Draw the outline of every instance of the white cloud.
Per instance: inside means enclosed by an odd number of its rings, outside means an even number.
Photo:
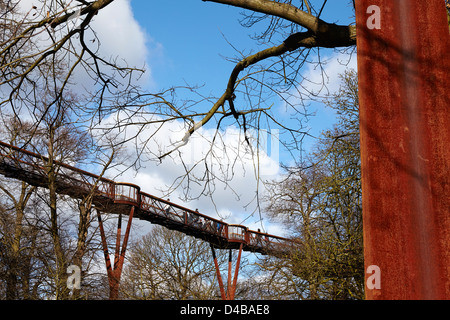
[[[160,164],[153,162],[148,162],[136,172],[132,170],[125,171],[118,179],[127,182],[135,183],[141,187],[143,191],[162,197],[160,189],[164,189],[179,177],[185,175],[185,170],[180,159],[183,159],[185,164],[191,166],[209,154],[208,167],[221,178],[215,180],[214,203],[207,197],[203,197],[185,204],[188,208],[198,208],[202,212],[210,216],[226,218],[227,223],[242,223],[255,230],[259,228],[270,231],[279,230],[269,224],[267,218],[263,219],[264,227],[261,226],[259,212],[254,213],[256,191],[259,186],[260,192],[264,192],[262,185],[258,186],[255,176],[258,164],[256,158],[252,157],[240,131],[234,127],[230,127],[220,132],[215,141],[219,142],[213,150],[214,157],[210,157],[210,145],[217,130],[201,128],[191,139],[187,145],[179,149],[180,157],[174,159],[168,158]],[[162,51],[162,45],[153,43],[151,38],[134,18],[129,0],[116,0],[96,15],[91,25],[100,42],[99,55],[108,59],[118,58],[118,64],[124,63],[129,66],[142,67],[148,59],[155,52],[149,52],[148,42],[152,42],[152,49]],[[150,139],[152,133],[156,131],[156,125],[148,128],[139,134],[142,140],[149,139],[148,149],[157,150],[162,147],[166,148],[171,146],[182,138],[186,129],[180,121],[167,122],[155,136]],[[264,152],[264,145],[258,159],[262,174],[266,173],[266,179],[275,176],[278,172],[279,159],[275,151],[277,140],[272,140],[270,148],[273,152],[269,153]],[[91,80],[78,72],[74,78],[75,85],[83,85],[89,87]],[[170,196],[172,201],[181,203],[183,187],[188,187],[185,182],[179,189]],[[201,194],[202,186],[190,183],[189,187],[193,194]],[[201,176],[204,172],[204,163],[200,163],[191,174]],[[151,75],[151,66],[147,66],[147,72],[143,81],[152,82]],[[31,7],[32,0],[23,0],[21,4]],[[219,180],[227,178],[233,178],[225,184]],[[76,26],[78,22],[75,17],[70,23]],[[93,35],[87,35],[87,41],[93,39]],[[91,46],[96,48],[96,43]],[[114,114],[109,119],[114,119]],[[253,213],[253,217],[248,218]]]
[[[130,0],[115,0],[97,13],[84,33],[84,41],[88,48],[98,56],[107,61],[111,61],[118,66],[144,69],[146,73],[133,72],[131,79],[124,79],[111,67],[100,62],[98,64],[101,73],[114,77],[119,82],[124,86],[118,86],[117,90],[121,90],[131,80],[131,84],[139,85],[143,87],[156,87],[151,71],[151,65],[149,61],[154,57],[161,57],[163,53],[162,45],[154,41],[145,31],[135,18],[131,7]],[[54,30],[47,25],[34,34],[33,40],[36,45],[35,50],[51,50],[53,43],[52,39],[60,39],[66,35],[68,31],[78,27],[86,17],[77,14],[80,7],[79,2],[73,1],[63,2],[31,0],[20,0],[19,5],[20,15],[26,16],[28,21],[38,22],[47,15],[48,6],[61,15],[67,12],[74,12],[68,21]],[[94,61],[87,52],[83,57],[86,64],[79,64],[71,76],[68,86],[72,92],[82,97],[89,97],[97,85],[95,70]],[[64,57],[67,64],[67,72],[71,69],[81,51],[81,45],[77,34],[65,46],[65,50],[60,51],[58,58]]]
[[[100,55],[111,59],[119,58],[118,63],[124,63],[131,67],[143,67],[147,60],[148,55],[147,42],[150,38],[135,19],[131,7],[130,0],[116,0],[100,11],[91,24],[97,35],[101,44],[100,49]],[[151,74],[150,66],[146,65],[147,70],[145,78],[148,82]]]
[[[357,69],[356,61],[357,62],[356,56],[351,57],[347,54],[339,53],[335,53],[329,56],[322,57],[322,64],[323,72],[315,68],[311,64],[308,68],[305,77],[311,81],[306,87],[309,91],[314,93],[321,97],[323,97],[337,93],[340,87],[341,83],[340,75],[344,74],[345,71],[349,69]],[[335,122],[335,111],[330,108],[325,107],[325,104],[320,100],[323,98],[319,98],[320,103],[316,103],[311,107],[311,112],[315,112],[315,116],[311,118],[308,124],[312,134],[317,136],[322,130],[331,128],[331,127]]]
[[[356,56],[352,56],[351,60],[349,55],[345,53],[335,53],[328,56],[321,56],[321,65],[320,67],[314,64],[309,64],[307,70],[304,75],[305,79],[310,80],[303,83],[304,89],[321,96],[327,94],[336,92],[339,88],[340,83],[339,74],[343,74],[349,68],[357,69],[356,62]],[[321,72],[320,68],[324,68]]]
[[[274,223],[263,213],[256,210],[256,195],[257,189],[261,196],[265,193],[264,184],[258,184],[255,175],[255,171],[257,167],[256,158],[252,157],[241,131],[235,127],[228,127],[222,131],[202,127],[190,138],[189,143],[181,147],[174,153],[177,157],[164,159],[162,163],[148,162],[137,171],[129,170],[120,176],[122,181],[135,183],[141,187],[143,191],[161,197],[165,189],[180,177],[186,174],[184,165],[193,170],[189,174],[198,177],[204,176],[205,168],[205,162],[198,162],[207,157],[208,170],[212,171],[220,178],[215,180],[213,201],[208,197],[204,197],[184,203],[183,198],[183,192],[188,188],[192,195],[200,194],[204,185],[199,185],[192,182],[188,185],[185,179],[178,189],[169,196],[171,200],[192,209],[198,208],[201,212],[209,216],[222,218],[228,223],[245,225],[254,230],[260,229],[276,235],[285,235],[285,230],[280,224]],[[170,121],[160,128],[158,123],[140,132],[140,141],[148,141],[147,149],[164,153],[178,145],[186,132],[186,127],[182,121]],[[356,59],[352,59],[348,65],[345,55],[333,55],[325,59],[324,71],[327,76],[326,83],[329,92],[336,92],[339,87],[339,74],[350,67],[356,67]],[[267,168],[267,179],[275,179],[279,173],[277,169],[279,164],[277,147],[279,143],[276,139],[267,144],[271,147],[261,149],[259,156],[259,168]],[[311,80],[308,89],[318,92],[323,77],[310,65],[304,75]],[[323,112],[323,107],[319,107],[318,116],[308,124],[315,128],[323,127],[324,123]],[[129,137],[136,133],[138,128],[129,127],[122,135]],[[216,133],[214,149],[209,149]],[[230,178],[225,184],[219,180]],[[118,115],[109,117],[110,122]],[[129,144],[130,151],[135,149]],[[264,136],[266,132],[258,132]],[[194,163],[198,166],[193,168]],[[255,131],[252,136],[256,136]],[[269,148],[271,152],[266,152]],[[154,116],[153,121],[157,120]]]
[[[341,82],[339,75],[344,73],[348,69],[357,69],[357,62],[356,55],[351,56],[347,53],[333,52],[327,55],[321,54],[321,64],[309,63],[305,68],[302,74],[303,80],[296,88],[290,91],[287,101],[293,105],[304,104],[308,117],[301,118],[302,129],[314,137],[318,137],[323,130],[330,129],[336,122],[336,115],[334,110],[325,106],[324,101],[326,96],[336,93],[339,89]],[[283,102],[279,108],[279,115],[287,119],[292,111],[287,103]],[[306,136],[302,142],[302,146],[306,151],[315,143],[316,139]]]
[[[262,171],[262,177],[268,179],[277,177],[279,161],[277,154],[273,155],[262,148],[259,153],[259,160],[252,156],[249,148],[244,139],[243,134],[237,127],[229,127],[222,131],[202,127],[191,137],[188,143],[177,150],[173,158],[167,157],[161,162],[147,162],[136,171],[129,169],[115,179],[140,185],[142,191],[161,197],[168,197],[160,190],[166,190],[175,181],[180,183],[179,187],[170,196],[170,200],[192,209],[198,208],[200,212],[213,217],[224,219],[227,223],[238,224],[244,224],[254,230],[274,230],[267,217],[262,220],[259,212],[255,212],[256,206],[256,194],[258,187],[261,196],[265,191],[263,184],[257,185],[256,172],[258,160]],[[147,150],[158,150],[167,151],[179,142],[184,135],[186,129],[182,121],[170,121],[160,128],[155,124],[140,132],[140,140],[144,141],[148,139]],[[205,164],[216,177],[205,191],[205,185],[178,179],[186,176],[186,167],[190,172],[191,177],[203,177],[206,171]],[[187,190],[192,196],[203,195],[197,199],[187,202],[183,202],[184,194]],[[130,127],[127,132],[122,132],[120,137],[129,136],[136,132],[137,128]],[[271,151],[276,149],[277,140],[273,140],[270,147]],[[129,143],[128,150],[131,155],[135,147]],[[207,194],[209,190],[213,192],[212,200]],[[115,117],[110,117],[106,122],[111,123]],[[210,147],[215,136],[215,146]],[[266,132],[259,132],[264,136]],[[134,160],[131,156],[127,160]],[[118,173],[109,172],[114,175]],[[126,167],[125,162],[122,168]]]

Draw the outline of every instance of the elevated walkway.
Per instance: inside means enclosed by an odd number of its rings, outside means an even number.
[[[242,225],[228,224],[201,213],[141,191],[140,187],[134,184],[114,181],[77,168],[55,160],[58,170],[56,184],[58,193],[81,199],[93,194],[93,204],[97,210],[104,212],[129,215],[131,206],[133,208],[134,217],[194,236],[210,243],[214,248],[225,249],[238,249],[265,254],[279,255],[287,253],[292,242],[288,239],[269,234],[251,230]],[[48,180],[45,168],[49,158],[0,141],[0,174],[10,178],[17,179],[39,187],[48,188]]]

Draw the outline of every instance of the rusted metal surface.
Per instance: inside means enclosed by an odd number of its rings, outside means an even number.
[[[136,208],[132,205],[129,213],[127,227],[124,236],[123,242],[121,247],[122,225],[122,217],[120,213],[119,215],[116,236],[116,242],[114,258],[114,263],[112,266],[111,262],[107,244],[107,240],[105,234],[102,220],[100,211],[97,209],[97,214],[105,260],[110,292],[109,296],[110,300],[117,300],[119,297],[119,292],[120,280],[123,268],[124,261],[133,217]]]
[[[228,268],[227,287],[226,291],[223,282],[214,247],[215,246],[211,245],[212,254],[213,258],[220,290],[222,300],[234,300],[237,286],[237,281],[238,277],[241,258],[242,251],[243,247],[243,243],[240,243],[238,255],[235,267],[234,277],[232,277],[232,252],[231,248],[229,251]]]
[[[358,0],[356,4],[361,143],[364,237],[364,247],[366,274],[366,299],[450,299],[450,87],[450,37],[444,0]]]
[[[235,295],[236,291],[237,282],[239,271],[240,264],[242,251],[243,247],[243,243],[242,242],[239,248],[239,251],[236,263],[234,276],[231,288],[229,295],[230,300],[234,300]],[[231,271],[231,263],[229,267]],[[231,255],[231,249],[230,251],[230,257]]]
[[[217,258],[214,247],[215,246],[211,245],[212,254],[215,267],[220,290],[222,300],[227,300],[227,296],[225,292],[223,281],[221,276],[220,269],[218,263]]]

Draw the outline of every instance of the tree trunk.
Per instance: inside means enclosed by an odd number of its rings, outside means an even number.
[[[55,128],[50,126],[49,133],[48,154],[47,171],[49,195],[49,202],[51,226],[50,231],[54,249],[55,257],[55,299],[58,300],[67,298],[68,291],[66,283],[67,279],[66,268],[67,270],[67,265],[63,249],[61,244],[61,240],[59,232],[57,205],[57,197],[56,182],[57,174],[55,169],[54,158],[55,155],[54,146]]]

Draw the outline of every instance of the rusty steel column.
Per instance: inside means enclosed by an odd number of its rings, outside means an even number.
[[[213,245],[212,244],[210,245],[212,252],[213,258],[216,270],[217,277],[218,279],[221,296],[222,300],[226,300],[227,296],[224,289],[224,286],[221,275],[217,259]]]
[[[357,0],[356,7],[361,146],[364,240],[364,248],[366,275],[366,299],[450,299],[450,36],[444,0]]]
[[[119,214],[119,218],[118,223],[116,237],[116,244],[114,258],[114,263],[115,264],[111,265],[111,261],[108,250],[107,242],[100,211],[97,209],[97,215],[101,237],[105,260],[110,290],[110,300],[117,300],[119,296],[119,290],[120,280],[123,268],[124,260],[133,217],[135,209],[132,205],[129,215],[128,222],[121,249],[121,214]]]
[[[234,300],[235,295],[236,291],[237,280],[238,278],[240,264],[242,251],[243,249],[243,245],[241,242],[239,249],[239,251],[237,259],[235,268],[235,272],[234,276],[230,293],[230,300]]]
[[[229,249],[228,268],[227,286],[227,290],[225,290],[218,263],[214,248],[212,244],[211,245],[212,253],[219,285],[222,300],[234,300],[236,289],[242,252],[243,248],[243,244],[241,242],[239,249],[238,257],[236,263],[234,275],[234,278],[232,278],[232,249]]]

